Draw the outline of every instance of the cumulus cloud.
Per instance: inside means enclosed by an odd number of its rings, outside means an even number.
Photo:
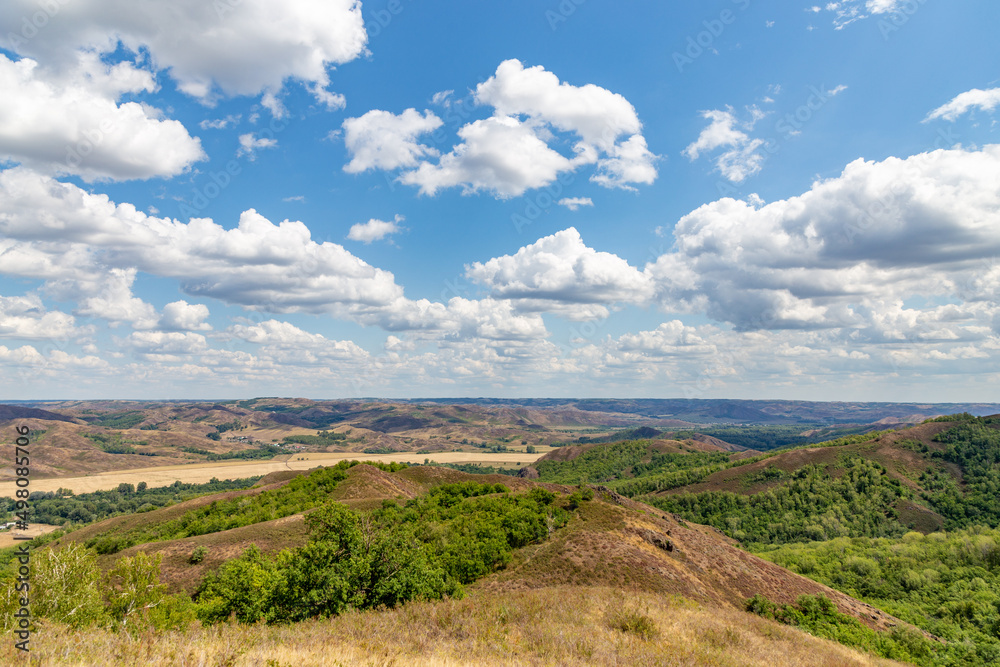
[[[98,291],[109,269],[119,270],[119,283],[130,282],[136,270],[180,280],[182,289],[189,295],[214,298],[252,308],[282,312],[298,311],[329,312],[343,304],[384,305],[403,295],[391,273],[370,266],[335,243],[315,243],[304,223],[286,220],[276,225],[251,209],[243,213],[236,228],[226,229],[207,218],[194,218],[188,223],[146,215],[128,204],[115,204],[106,195],[92,194],[74,186],[20,168],[0,172],[0,233],[7,238],[0,246],[0,266],[3,273],[46,279],[52,282],[90,280]],[[121,319],[136,319],[139,311],[123,308],[124,291],[99,295],[84,308],[95,315],[115,313]]]
[[[875,162],[858,160],[848,165],[840,176],[815,183],[807,193],[761,206],[726,198],[703,206],[682,218],[674,228],[675,249],[646,267],[668,311],[705,312],[742,330],[851,328],[873,338],[910,337],[937,317],[936,305],[923,307],[904,305],[907,299],[960,299],[965,304],[950,311],[948,329],[984,327],[997,306],[1000,270],[983,268],[983,261],[1000,253],[1000,237],[996,233],[1000,200],[1000,146],[988,146],[979,151],[944,150]],[[893,314],[893,325],[886,325],[886,314]]]
[[[0,296],[0,337],[8,338],[34,340],[67,338],[77,333],[74,316],[56,311],[47,311],[38,295],[27,296],[9,297]]]
[[[125,341],[125,345],[143,358],[160,358],[160,360],[176,360],[180,357],[202,353],[208,349],[207,339],[202,335],[190,332],[135,331]]]
[[[344,138],[351,159],[344,167],[344,172],[357,173],[373,169],[393,170],[399,167],[415,167],[423,156],[438,156],[438,150],[416,142],[418,136],[434,131],[444,122],[429,110],[422,114],[411,108],[398,115],[382,110],[372,110],[360,117],[347,119],[343,122]]]
[[[384,221],[372,218],[366,223],[358,223],[351,226],[347,237],[349,240],[360,241],[366,244],[382,239],[389,235],[397,233],[402,230],[399,223],[406,219],[401,215],[397,214],[392,221]]]
[[[466,277],[473,282],[486,286],[494,297],[517,300],[521,309],[558,312],[571,317],[576,310],[580,315],[572,319],[587,319],[608,314],[602,306],[618,303],[645,303],[652,297],[654,287],[649,277],[614,254],[597,251],[586,246],[576,228],[569,228],[520,249],[515,254],[498,257],[466,267]],[[598,310],[583,306],[602,305]]]
[[[702,112],[702,117],[710,121],[709,125],[702,130],[697,139],[686,147],[681,153],[693,162],[703,154],[721,148],[727,149],[716,157],[716,170],[730,181],[740,182],[760,171],[763,161],[763,155],[757,152],[764,142],[759,139],[751,138],[744,130],[751,131],[756,121],[763,117],[763,113],[752,107],[750,121],[742,122],[737,119],[732,108],[728,107],[724,110],[710,110]]]
[[[153,328],[158,320],[153,306],[134,296],[131,289],[136,277],[137,272],[135,268],[112,268],[99,286],[97,293],[83,298],[76,311],[76,315],[101,318],[107,320],[113,327],[123,323],[130,323],[134,328],[141,329]]]
[[[135,102],[117,103],[122,94],[154,91],[153,75],[126,62],[111,66],[100,61],[95,54],[81,54],[67,72],[59,74],[46,70],[30,59],[11,60],[0,54],[0,115],[0,158],[18,162],[47,173],[80,176],[89,181],[104,179],[124,180],[175,176],[205,157],[199,140],[190,136],[180,121],[160,119],[155,109]]]
[[[556,75],[539,66],[525,68],[519,60],[511,59],[501,63],[492,77],[477,86],[475,99],[478,103],[492,105],[499,116],[526,116],[534,123],[546,123],[558,130],[575,133],[584,144],[609,152],[621,135],[633,136],[640,132],[641,124],[633,106],[621,95],[592,84],[576,86],[560,81]]]
[[[974,89],[961,93],[947,103],[935,109],[929,113],[924,122],[940,118],[949,121],[954,121],[960,116],[974,109],[991,112],[1000,104],[1000,88],[993,88],[988,90]]]
[[[470,121],[458,129],[459,143],[442,156],[438,150],[416,141],[420,135],[440,128],[442,121],[429,110],[421,114],[412,108],[399,115],[378,109],[344,122],[345,139],[351,159],[344,170],[355,173],[374,168],[387,170],[404,169],[397,180],[420,188],[422,194],[433,195],[444,188],[461,187],[465,195],[485,191],[503,199],[551,184],[561,173],[573,171],[584,165],[597,165],[591,180],[607,188],[633,189],[634,184],[650,184],[656,179],[656,155],[649,151],[636,110],[623,96],[592,84],[577,86],[564,82],[540,66],[525,68],[519,60],[502,61],[494,75],[477,87],[471,98],[476,104],[493,107],[492,117]],[[433,103],[448,107],[450,91],[435,95]]]
[[[363,360],[369,356],[365,350],[351,341],[340,341],[330,340],[321,335],[307,332],[287,322],[275,320],[267,320],[256,324],[240,324],[230,327],[227,331],[230,335],[248,342],[264,346],[263,356],[279,356],[283,362],[297,359],[297,363],[317,363],[321,360],[330,361]]]
[[[555,181],[560,172],[572,170],[576,165],[589,160],[586,156],[570,159],[549,147],[536,133],[533,128],[512,117],[496,116],[464,125],[457,134],[464,141],[451,152],[442,156],[436,165],[425,161],[415,170],[403,173],[399,180],[405,184],[419,186],[421,194],[435,195],[440,189],[461,186],[465,195],[485,190],[502,198],[521,195],[527,190],[542,187]]]
[[[157,328],[168,331],[201,331],[210,330],[212,326],[204,321],[210,315],[208,307],[202,304],[190,304],[182,299],[165,305],[159,320]]]
[[[306,225],[297,221],[271,222],[252,209],[243,212],[236,227],[228,230],[210,219],[196,218],[188,222],[150,216],[130,206],[21,168],[0,171],[0,274],[45,280],[44,290],[58,298],[78,301],[77,314],[103,318],[113,323],[128,322],[137,329],[204,329],[202,308],[174,302],[159,317],[152,306],[131,295],[131,286],[138,272],[179,280],[180,289],[192,297],[213,298],[254,310],[278,313],[323,313],[395,331],[417,330],[440,336],[522,339],[547,335],[540,316],[517,314],[510,302],[494,300],[476,301],[453,299],[446,304],[406,298],[390,272],[369,265],[338,244],[314,242]]]
[[[134,52],[147,51],[156,68],[165,70],[183,92],[210,103],[219,91],[227,95],[253,95],[280,90],[287,78],[303,81],[321,103],[330,104],[328,67],[351,61],[365,53],[367,40],[359,0],[290,0],[279,5],[267,0],[225,0],[209,3],[198,0],[136,3],[131,0],[88,0],[61,4],[43,29],[27,41],[15,35],[22,19],[39,10],[35,0],[12,0],[0,4],[0,46],[57,66],[72,60],[79,50],[106,53],[114,52],[119,44]]]

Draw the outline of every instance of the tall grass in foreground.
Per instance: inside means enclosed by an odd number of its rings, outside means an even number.
[[[478,590],[466,599],[408,603],[394,610],[348,613],[332,619],[279,626],[226,624],[192,628],[188,631],[150,632],[132,636],[103,629],[74,630],[46,621],[33,638],[31,665],[68,665],[233,666],[289,667],[351,665],[733,665],[768,665],[826,667],[897,665],[736,610],[701,607],[682,599],[604,588],[561,587],[548,589],[513,591]],[[9,642],[0,647],[1,664],[25,664]]]

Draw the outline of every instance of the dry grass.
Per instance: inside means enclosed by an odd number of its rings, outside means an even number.
[[[406,452],[392,454],[336,453],[309,453],[293,454],[290,460],[273,459],[249,462],[240,460],[205,462],[98,473],[85,476],[32,479],[31,487],[33,491],[55,491],[61,487],[69,488],[78,494],[117,488],[123,482],[135,485],[145,480],[150,487],[166,486],[178,480],[188,483],[205,483],[213,478],[228,479],[265,475],[274,472],[294,470],[304,471],[321,465],[331,466],[342,460],[422,463],[425,459],[442,463],[480,463],[494,465],[506,463],[529,465],[543,454],[472,452],[448,452],[425,454]],[[12,480],[0,482],[0,496],[13,497],[17,487]]]
[[[412,603],[391,611],[346,614],[338,618],[279,627],[229,625],[144,635],[136,639],[102,630],[73,631],[63,627],[45,627],[32,640],[32,665],[134,665],[200,667],[218,666],[451,665],[765,665],[835,667],[900,664],[876,658],[736,610],[701,607],[680,598],[602,588],[563,587],[501,593],[479,592],[470,598],[432,603]],[[650,631],[639,633],[617,629],[607,620],[625,611],[645,618]],[[10,642],[0,647],[0,664],[21,664]]]

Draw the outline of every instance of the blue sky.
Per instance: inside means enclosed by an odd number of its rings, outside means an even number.
[[[825,4],[596,2],[457,3],[227,0],[132,3],[125,0],[13,0],[0,12],[0,399],[179,398],[293,395],[316,397],[559,396],[795,398],[816,400],[995,401],[1000,347],[1000,151],[997,126],[1000,86],[995,33],[1000,7],[984,1],[854,0]]]

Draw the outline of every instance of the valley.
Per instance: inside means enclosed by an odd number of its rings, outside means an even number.
[[[38,648],[55,663],[65,644],[88,632],[103,649],[129,654],[130,632],[143,631],[156,646],[189,645],[182,661],[254,664],[274,658],[277,644],[292,646],[311,665],[326,651],[365,651],[357,623],[396,628],[425,660],[530,664],[585,664],[597,655],[655,663],[683,656],[691,664],[763,664],[764,656],[786,655],[782,664],[848,664],[989,665],[1000,656],[1000,501],[1000,417],[921,411],[854,424],[855,405],[840,422],[772,423],[726,420],[699,423],[652,412],[646,404],[549,405],[313,402],[302,399],[257,399],[230,403],[63,403],[24,407],[6,423],[30,427],[32,463],[45,471],[31,480],[31,505],[54,530],[32,540],[34,576],[43,581],[68,575],[58,586],[91,602],[68,616],[51,582],[40,587]],[[553,598],[577,599],[586,609],[574,614],[545,608]],[[384,644],[385,658],[408,664],[407,647]],[[141,596],[126,582],[137,576],[152,583]],[[725,413],[747,418],[749,407],[727,402]],[[0,496],[12,497],[15,487],[11,477],[0,483]],[[8,568],[12,551],[0,548],[0,566]],[[689,637],[683,648],[672,637]]]

